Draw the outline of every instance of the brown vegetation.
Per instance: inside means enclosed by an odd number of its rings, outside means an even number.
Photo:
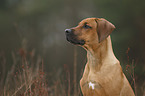
[[[8,72],[6,76],[5,77],[6,71],[6,60],[4,56],[4,53],[1,52],[0,57],[0,62],[2,66],[2,70],[0,73],[1,78],[0,81],[0,95],[3,96],[82,96],[79,85],[77,82],[77,51],[75,47],[74,52],[74,59],[73,78],[75,79],[71,80],[72,76],[70,76],[70,71],[67,65],[64,65],[64,72],[63,76],[60,76],[56,79],[58,80],[53,80],[50,78],[48,78],[48,74],[45,73],[43,69],[43,58],[42,60],[39,56],[34,64],[33,58],[34,54],[32,50],[28,57],[26,53],[23,49],[20,49],[19,53],[16,53],[12,52],[13,63],[11,68]],[[129,64],[129,55],[128,57],[129,48],[126,53],[127,53],[128,60],[128,64],[126,66],[126,75],[127,73],[130,77],[131,75],[131,85],[133,86],[136,96],[137,96],[137,91],[139,87],[136,84],[136,79],[134,70],[136,65],[133,59],[131,64]],[[144,83],[141,87],[141,88],[143,95],[144,96],[145,96],[145,87],[144,89],[145,84]],[[80,76],[82,74],[81,72]]]

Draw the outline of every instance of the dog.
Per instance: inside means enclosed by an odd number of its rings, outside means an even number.
[[[110,35],[115,28],[115,26],[111,23],[105,19],[101,18],[89,18],[82,20],[77,26],[70,29],[66,29],[65,32],[67,41],[69,41],[69,42],[82,47],[87,51],[87,62],[84,71],[83,75],[80,81],[81,91],[82,89],[83,96],[135,96],[133,91],[127,79],[122,70],[120,63],[113,53]]]

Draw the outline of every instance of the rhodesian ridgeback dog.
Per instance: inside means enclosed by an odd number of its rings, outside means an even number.
[[[102,18],[89,18],[82,20],[77,26],[70,29],[67,29],[65,30],[66,34],[66,39],[70,42],[76,45],[78,45],[84,48],[87,52],[87,63],[82,77],[80,81],[80,84],[82,92],[84,96],[135,96],[133,91],[125,75],[124,74],[120,65],[120,63],[115,56],[113,52],[112,47],[110,35],[115,28],[115,27],[113,24],[106,20]]]

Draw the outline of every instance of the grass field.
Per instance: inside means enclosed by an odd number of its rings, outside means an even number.
[[[12,52],[13,63],[10,70],[9,69],[8,74],[5,69],[6,69],[6,61],[5,57],[1,56],[2,71],[0,75],[1,75],[0,88],[0,96],[82,96],[81,92],[77,79],[77,61],[76,59],[77,53],[78,52],[74,51],[74,60],[73,77],[73,81],[70,75],[70,71],[67,65],[64,65],[64,71],[65,69],[63,76],[59,76],[56,80],[52,80],[43,69],[44,65],[43,64],[43,59],[39,57],[37,59],[34,64],[33,57],[33,53],[30,54],[29,58],[26,56],[24,50],[20,49],[19,54]],[[127,74],[131,77],[131,84],[135,92],[136,96],[137,96],[137,91],[139,87],[136,86],[135,76],[134,69],[135,68],[134,61],[132,61],[132,64],[130,64],[126,65]],[[141,88],[142,94],[144,94],[143,96],[145,96],[145,90],[143,86],[145,85],[144,83],[140,88]],[[81,76],[82,72],[80,75]]]

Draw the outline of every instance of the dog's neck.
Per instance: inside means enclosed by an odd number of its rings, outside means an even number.
[[[112,48],[112,46],[110,36],[109,37],[100,43],[95,45],[94,43],[93,46],[89,46],[87,49],[87,56],[88,62],[87,62],[89,65],[90,70],[96,72],[96,71],[100,71],[101,67],[109,62],[109,64],[115,64],[117,61],[118,63],[118,61],[114,55]],[[97,46],[99,47],[96,47]]]

